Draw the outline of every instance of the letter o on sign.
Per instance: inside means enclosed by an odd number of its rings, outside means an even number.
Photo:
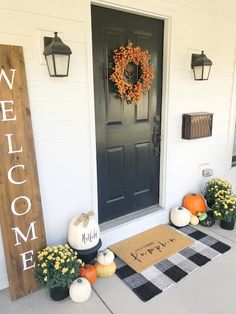
[[[12,213],[16,215],[17,216],[19,216],[27,214],[31,208],[31,200],[26,196],[20,196],[16,198],[12,201],[11,205],[11,209]],[[20,200],[25,200],[27,204],[26,203],[26,208],[23,213],[18,213],[15,207],[16,206],[16,202]]]

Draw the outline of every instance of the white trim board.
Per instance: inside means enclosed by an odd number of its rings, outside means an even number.
[[[9,285],[9,284],[7,275],[3,275],[0,279],[0,290],[2,290],[10,286]]]
[[[228,147],[226,154],[227,160],[227,167],[226,172],[228,169],[232,170],[236,168],[236,167],[232,167],[233,144],[234,140],[234,135],[236,119],[236,46],[235,48],[234,67],[234,72],[232,86],[231,97],[231,101],[229,117],[228,137],[228,143],[227,147]]]

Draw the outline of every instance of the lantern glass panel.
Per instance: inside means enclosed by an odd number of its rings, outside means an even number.
[[[46,60],[50,76],[54,76],[55,74],[54,64],[53,59],[53,55],[47,55],[46,58]]]
[[[195,80],[200,80],[202,79],[203,71],[203,67],[201,66],[194,66],[194,76]]]
[[[69,61],[69,57],[71,56],[67,55],[55,54],[54,56],[55,60],[56,72],[57,75],[61,75],[64,76],[68,74]]]
[[[209,66],[205,65],[204,67],[203,76],[203,80],[208,80],[211,67],[212,66]]]

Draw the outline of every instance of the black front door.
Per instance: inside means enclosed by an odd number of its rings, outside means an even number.
[[[98,192],[99,208],[99,223],[110,220],[158,203],[159,197],[159,176],[160,154],[159,148],[161,112],[162,75],[163,35],[164,21],[104,8],[92,5],[92,25],[93,47],[94,80],[96,124],[97,154]],[[155,71],[155,78],[147,95],[142,98],[138,105],[128,104],[116,97],[113,84],[109,79],[113,65],[113,55],[114,49],[126,45],[128,41],[133,42],[133,47],[140,46],[142,50],[148,50],[151,55],[151,62]]]

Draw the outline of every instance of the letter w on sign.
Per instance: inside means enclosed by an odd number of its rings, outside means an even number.
[[[0,221],[10,289],[11,298],[14,300],[26,295],[38,289],[34,274],[35,261],[38,251],[45,247],[46,243],[41,201],[38,178],[34,146],[26,78],[22,47],[4,45],[0,45],[0,153]]]

